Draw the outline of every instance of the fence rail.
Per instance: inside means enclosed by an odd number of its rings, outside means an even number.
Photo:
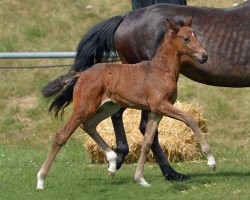
[[[33,59],[50,58],[75,58],[76,54],[76,52],[3,52],[5,53],[0,53],[0,59]]]
[[[0,59],[43,59],[62,58],[75,58],[76,54],[76,52],[0,52]],[[60,65],[56,65],[40,66],[1,66],[0,64],[0,69],[14,69],[33,68],[44,68],[63,67],[68,67],[73,65],[69,65],[61,64]],[[117,60],[119,60],[117,55],[116,52],[111,52],[111,54],[109,54],[109,58],[113,58],[111,59],[117,58]]]

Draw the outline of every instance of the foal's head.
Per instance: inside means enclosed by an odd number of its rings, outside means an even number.
[[[170,30],[172,30],[174,39],[174,44],[177,51],[180,56],[185,55],[186,55],[196,60],[201,63],[207,62],[208,56],[206,52],[200,44],[196,38],[191,28],[190,28],[192,21],[192,16],[184,21],[183,25],[180,25],[172,21],[167,20],[167,24]]]

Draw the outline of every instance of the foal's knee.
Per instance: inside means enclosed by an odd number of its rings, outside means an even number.
[[[197,125],[198,125],[197,121],[191,116],[187,115],[185,118],[185,123],[188,127],[189,125],[191,129],[192,128]]]
[[[149,151],[150,150],[153,143],[153,139],[145,138],[144,142],[143,147],[145,151]]]

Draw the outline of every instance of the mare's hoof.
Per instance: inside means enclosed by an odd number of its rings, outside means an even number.
[[[174,173],[164,175],[165,179],[169,181],[177,181],[182,182],[191,180],[190,179],[190,177],[184,174],[183,174],[176,172]]]
[[[117,170],[119,170],[124,162],[125,158],[125,155],[120,153],[117,153],[116,169]]]

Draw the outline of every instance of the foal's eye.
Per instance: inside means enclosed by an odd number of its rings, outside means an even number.
[[[191,42],[190,41],[190,38],[188,37],[183,37],[183,40],[187,43]]]

